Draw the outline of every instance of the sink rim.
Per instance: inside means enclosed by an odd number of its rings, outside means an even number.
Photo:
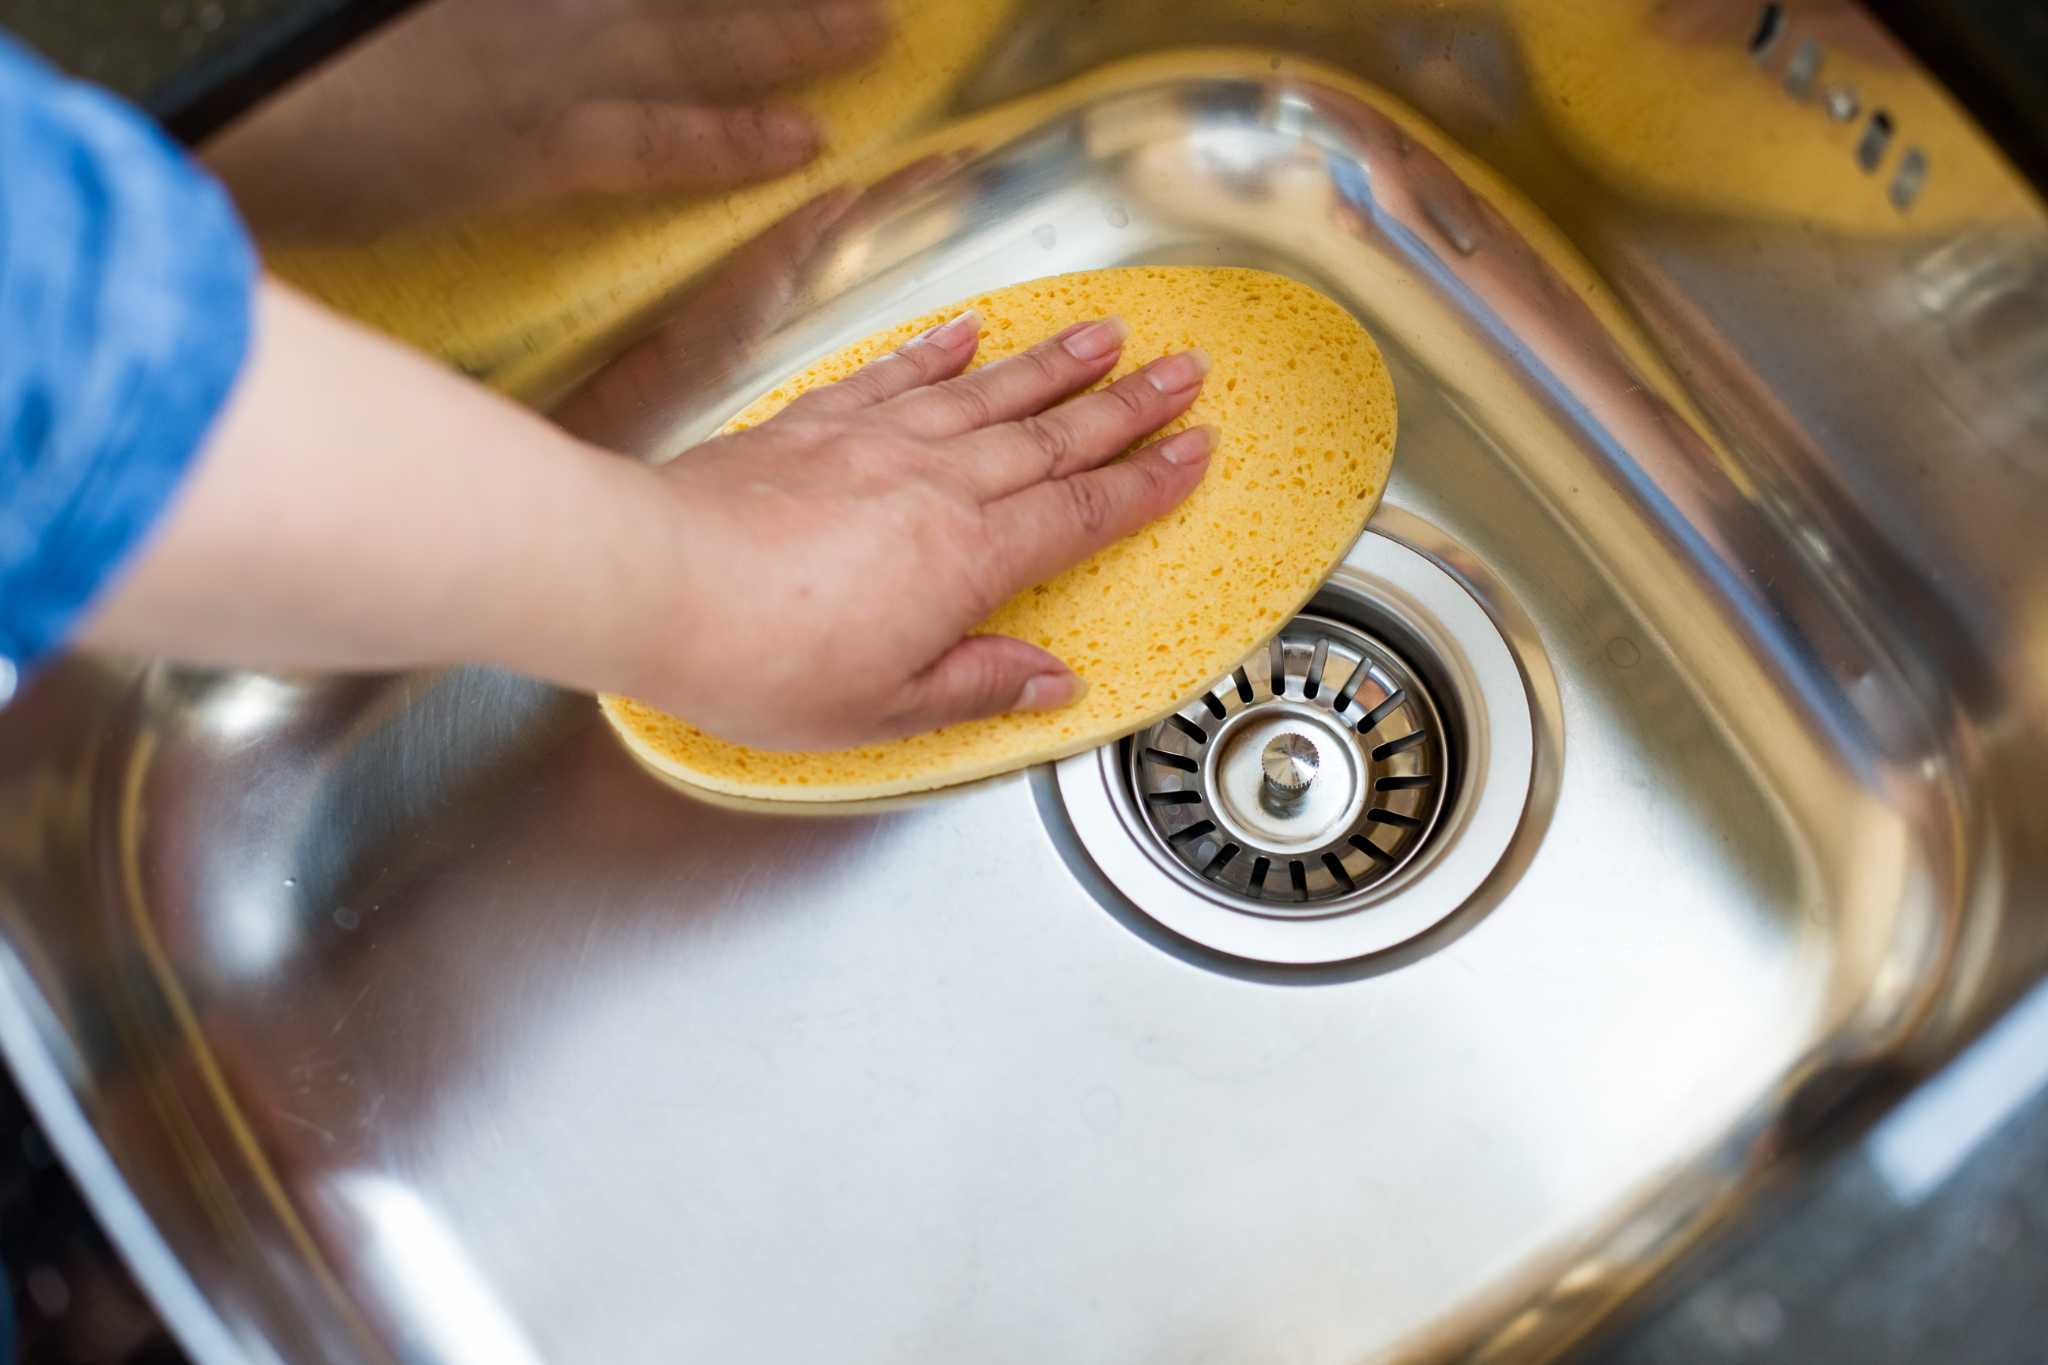
[[[1505,899],[1542,842],[1563,774],[1563,709],[1541,638],[1508,589],[1443,530],[1398,506],[1385,504],[1306,610],[1312,615],[1332,585],[1395,613],[1453,675],[1466,706],[1463,781],[1480,794],[1451,813],[1441,838],[1351,913],[1310,920],[1262,921],[1202,893],[1151,856],[1131,822],[1137,817],[1121,792],[1121,743],[1074,755],[1037,776],[1041,809],[1068,859],[1082,858],[1099,877],[1083,883],[1128,928],[1136,916],[1156,921],[1187,959],[1255,980],[1349,981],[1414,959],[1414,950],[1380,963],[1372,959],[1427,938],[1417,951],[1441,949]],[[1436,932],[1456,919],[1456,932]]]

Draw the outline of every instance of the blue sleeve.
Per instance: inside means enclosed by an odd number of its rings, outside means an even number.
[[[93,87],[66,80],[0,35],[0,679],[29,668],[62,641],[161,514],[223,405],[248,348],[256,267],[248,239],[222,188],[139,113]]]

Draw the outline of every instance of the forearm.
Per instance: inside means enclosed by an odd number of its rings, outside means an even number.
[[[255,340],[248,363],[187,482],[134,561],[93,613],[83,633],[87,643],[201,662],[371,670],[476,658],[592,689],[626,681],[621,649],[646,625],[633,585],[646,582],[648,468],[595,451],[508,401],[266,282],[258,297]]]

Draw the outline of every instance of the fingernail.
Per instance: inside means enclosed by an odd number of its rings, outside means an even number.
[[[978,335],[981,318],[976,310],[970,309],[912,339],[908,345],[930,344],[949,350],[964,346],[969,339]]]
[[[1154,361],[1145,370],[1147,380],[1157,390],[1167,393],[1176,393],[1192,387],[1199,383],[1209,370],[1211,362],[1203,350],[1196,348]]]
[[[1043,673],[1027,680],[1019,694],[1013,710],[1023,712],[1047,711],[1063,708],[1079,700],[1087,690],[1086,682],[1074,673]]]
[[[1192,464],[1207,458],[1214,448],[1217,433],[1215,427],[1205,424],[1189,428],[1161,441],[1158,447],[1161,457],[1171,464],[1178,465]]]
[[[1087,361],[1099,359],[1121,346],[1129,333],[1128,325],[1118,318],[1109,318],[1083,326],[1064,336],[1061,345],[1076,359]]]

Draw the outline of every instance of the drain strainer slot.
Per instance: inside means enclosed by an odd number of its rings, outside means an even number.
[[[1193,944],[1249,961],[1287,966],[1341,963],[1382,952],[1433,928],[1474,897],[1513,844],[1529,800],[1535,761],[1535,727],[1521,668],[1486,608],[1436,559],[1385,535],[1368,532],[1309,606],[1272,641],[1174,714],[1128,740],[1061,761],[1053,775],[1060,803],[1113,912],[1131,909]]]
[[[1451,746],[1429,685],[1387,644],[1338,620],[1308,613],[1297,618],[1242,668],[1127,745],[1126,775],[1149,830],[1180,864],[1255,912],[1278,915],[1317,914],[1391,877],[1420,851],[1435,828],[1450,779]]]

